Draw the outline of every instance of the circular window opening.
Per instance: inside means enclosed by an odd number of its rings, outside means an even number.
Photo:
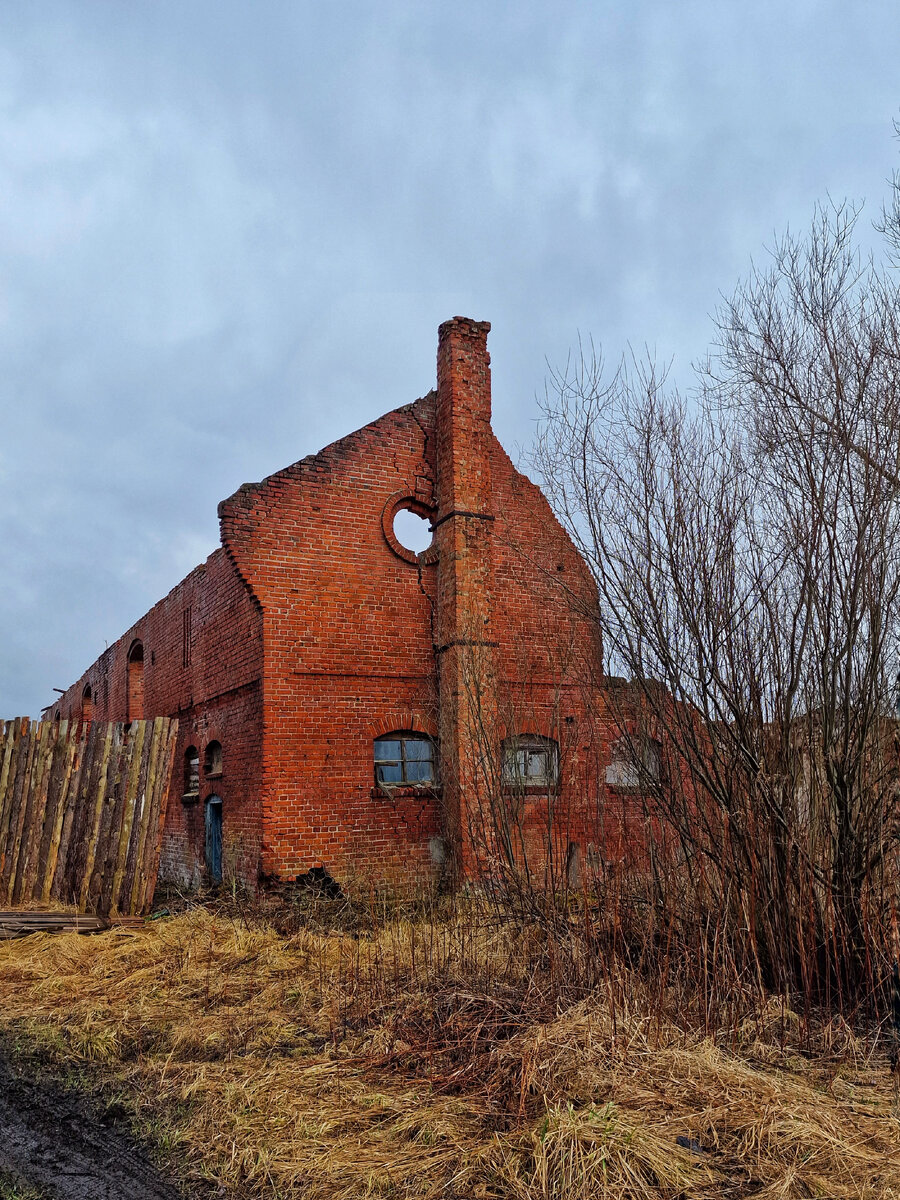
[[[433,537],[429,521],[410,510],[401,508],[395,514],[393,522],[393,529],[394,535],[401,546],[412,553],[417,555],[428,549],[432,542]]]

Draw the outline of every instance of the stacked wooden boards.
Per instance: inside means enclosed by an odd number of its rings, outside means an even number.
[[[103,932],[113,927],[133,928],[143,926],[143,918],[137,916],[105,917],[60,910],[16,910],[0,911],[0,940],[8,940],[36,933],[53,933],[74,932],[85,934]]]
[[[156,880],[167,797],[177,734],[177,721],[165,717],[129,723],[45,721],[34,723],[21,717],[0,726],[0,904],[19,905],[57,901],[97,915],[138,914],[149,908]]]

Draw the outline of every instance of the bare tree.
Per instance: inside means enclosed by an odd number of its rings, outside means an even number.
[[[690,400],[680,397],[651,363],[628,359],[610,374],[590,346],[552,377],[535,460],[550,500],[592,568],[600,592],[602,633],[611,668],[628,676],[663,744],[664,770],[646,774],[645,785],[674,839],[696,903],[692,916],[730,934],[764,984],[821,998],[835,988],[850,1002],[871,982],[900,809],[894,717],[900,625],[900,345],[897,288],[889,274],[859,255],[853,242],[857,213],[846,206],[821,207],[806,237],[785,236],[775,247],[767,270],[755,270],[718,314],[719,339]]]

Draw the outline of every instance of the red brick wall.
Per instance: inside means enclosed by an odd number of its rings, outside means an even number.
[[[160,878],[188,886],[200,884],[203,875],[205,798],[216,793],[223,800],[223,855],[226,869],[235,869],[249,880],[255,880],[261,835],[259,797],[261,769],[261,713],[262,623],[259,608],[224,551],[219,549],[115,642],[52,707],[64,717],[79,715],[85,687],[90,686],[95,720],[129,720],[129,652],[137,640],[143,644],[142,700],[144,716],[169,715],[179,718],[179,738],[169,799]],[[201,778],[199,800],[188,805],[182,804],[184,751],[191,744],[197,748],[201,758]],[[223,745],[223,770],[220,778],[205,778],[202,769],[205,746],[214,739]],[[185,612],[190,609],[189,642]]]
[[[602,767],[609,739],[602,692],[602,658],[598,632],[596,591],[590,573],[538,488],[516,469],[490,430],[490,381],[485,326],[459,319],[441,326],[438,356],[438,488],[444,522],[438,532],[440,594],[439,613],[447,625],[438,642],[458,641],[440,659],[442,727],[456,728],[464,864],[468,870],[490,869],[491,853],[510,853],[541,877],[549,867],[556,879],[573,843],[584,848],[599,840],[606,795]],[[553,739],[560,749],[560,787],[553,792],[531,791],[515,799],[502,780],[502,739],[531,734]]]
[[[537,489],[515,470],[490,430],[490,384],[485,325],[458,320],[443,327],[438,390],[256,485],[248,485],[220,506],[223,542],[263,605],[266,660],[264,675],[263,870],[287,878],[322,864],[341,882],[374,883],[432,875],[442,833],[458,841],[478,817],[459,817],[460,797],[480,812],[476,764],[485,750],[464,727],[476,663],[480,735],[493,743],[495,772],[503,732],[541,732],[567,746],[565,804],[577,807],[580,837],[597,808],[597,772],[586,782],[592,727],[585,717],[600,676],[595,624],[572,615],[571,591],[589,611],[595,600],[588,572]],[[372,742],[376,736],[401,728],[440,732],[442,795],[382,795],[373,786]],[[437,521],[434,547],[417,563],[397,554],[383,527],[399,496],[408,496]],[[573,818],[555,801],[559,836],[567,837]],[[547,831],[536,799],[528,826]]]
[[[84,686],[90,683],[96,718],[126,718],[127,653],[137,637],[144,643],[144,712],[179,716],[181,732],[163,859],[164,876],[189,884],[200,879],[203,847],[203,799],[214,792],[223,798],[225,861],[251,882],[261,873],[290,880],[319,865],[355,889],[432,878],[445,871],[448,842],[476,869],[472,829],[488,784],[478,773],[498,769],[502,737],[529,732],[556,739],[561,749],[562,787],[558,797],[526,796],[520,823],[522,849],[535,863],[595,840],[605,796],[601,765],[611,736],[602,708],[600,649],[592,615],[596,601],[589,574],[537,488],[516,471],[490,430],[490,377],[486,325],[457,318],[441,327],[437,390],[256,484],[248,484],[219,506],[223,547],[131,628],[66,694],[58,707],[67,715],[78,710]],[[437,795],[409,789],[386,794],[374,786],[373,739],[396,730],[419,730],[441,739],[442,787]],[[213,738],[225,748],[222,779],[201,779],[200,804],[182,805],[182,758],[188,744],[201,754]],[[404,502],[436,522],[435,543],[419,560],[399,548],[391,531],[391,515]],[[192,633],[189,657],[182,642],[188,608]],[[470,720],[473,683],[480,703],[477,722]]]
[[[435,567],[408,561],[393,551],[383,531],[382,517],[400,494],[429,505],[433,486],[433,397],[428,396],[383,418],[255,486],[246,487],[220,506],[223,541],[263,605],[266,657],[264,677],[263,870],[289,879],[321,864],[342,882],[353,880],[363,889],[369,881],[408,879],[432,871],[430,841],[443,826],[440,799],[374,795],[373,738],[396,729],[419,729],[436,734],[437,710],[433,672],[432,617]]]

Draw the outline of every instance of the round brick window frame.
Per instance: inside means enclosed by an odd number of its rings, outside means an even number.
[[[399,511],[406,510],[432,523],[436,511],[416,497],[404,492],[398,492],[390,497],[384,507],[381,521],[384,538],[390,548],[399,558],[412,565],[418,565],[420,559],[424,554],[426,562],[430,561],[434,543],[419,555],[406,548],[398,541],[393,528],[394,519]]]

